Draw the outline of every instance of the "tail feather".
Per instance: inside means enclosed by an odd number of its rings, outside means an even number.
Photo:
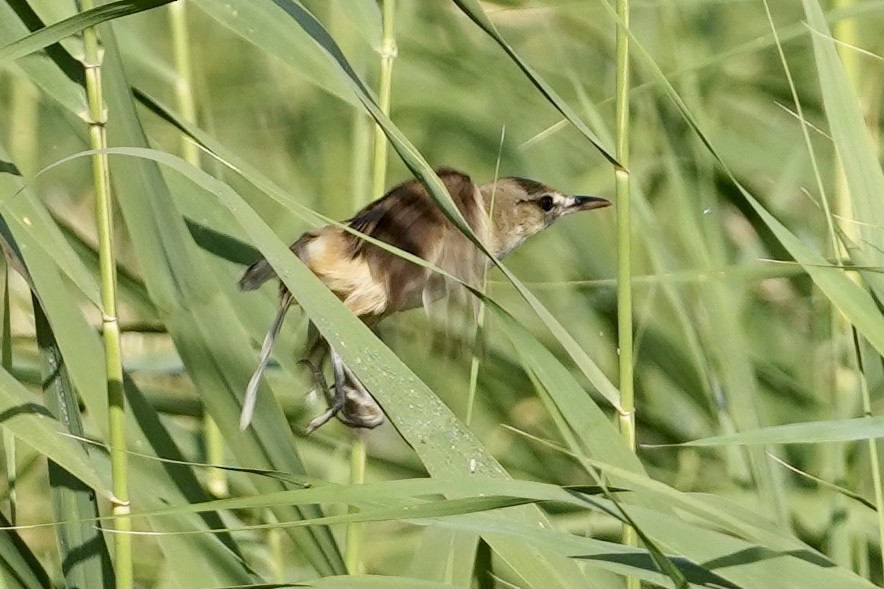
[[[249,382],[244,398],[240,422],[240,429],[245,430],[249,425],[253,416],[261,377],[269,361],[272,347],[281,329],[285,315],[292,302],[292,296],[287,291],[281,301],[276,316],[267,333],[263,342],[258,365]]]
[[[254,290],[258,288],[267,281],[276,276],[276,272],[267,260],[263,258],[253,264],[247,269],[238,283],[241,290],[248,291]]]

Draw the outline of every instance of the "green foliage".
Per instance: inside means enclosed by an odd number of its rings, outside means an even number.
[[[369,199],[370,125],[380,124],[390,143],[389,185],[416,174],[456,223],[459,216],[431,169],[442,164],[466,170],[480,183],[500,174],[532,177],[570,192],[612,196],[616,11],[607,2],[397,2],[391,114],[376,105],[382,13],[373,1],[208,0],[186,4],[187,48],[173,45],[167,2],[126,0],[77,14],[74,5],[48,0],[0,0],[0,236],[11,268],[12,369],[0,369],[0,422],[17,488],[12,516],[0,518],[0,583],[36,587],[108,578],[111,480],[96,238],[80,31],[98,26],[115,217],[136,585],[164,587],[221,587],[269,583],[359,587],[621,586],[628,577],[652,586],[863,587],[883,584],[884,518],[878,447],[884,432],[882,287],[884,183],[879,152],[883,3],[868,0],[829,11],[816,0],[763,5],[749,2],[633,3],[629,30],[632,58],[630,172],[637,454],[618,433],[615,215],[609,210],[569,218],[524,246],[491,272],[486,293],[471,293],[487,307],[474,407],[466,425],[475,328],[469,304],[391,317],[376,336],[348,312],[286,248],[303,230],[346,217]],[[305,438],[302,427],[322,408],[297,362],[307,314],[382,404],[390,423],[368,433],[333,423]],[[290,314],[258,401],[252,428],[238,430],[240,402],[277,300],[274,288],[241,294],[235,280],[256,250],[269,259],[304,309]],[[210,415],[223,441],[229,497],[212,497],[202,416]],[[359,522],[364,573],[346,574],[344,527]],[[355,435],[369,451],[365,484],[349,484],[347,452]],[[200,146],[201,167],[180,147],[182,135]],[[638,547],[622,543],[622,524],[637,528]],[[197,108],[196,123],[179,108],[183,91]],[[177,51],[187,51],[193,78],[182,78]],[[855,23],[840,45],[828,28]]]

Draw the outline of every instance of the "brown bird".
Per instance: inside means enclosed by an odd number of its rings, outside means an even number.
[[[351,311],[371,327],[392,313],[427,305],[447,295],[454,285],[440,275],[335,226],[329,225],[302,235],[290,248]],[[570,196],[536,181],[510,176],[478,187],[465,173],[442,167],[436,172],[475,235],[499,260],[527,239],[567,214],[610,206],[610,201],[592,196]],[[476,285],[490,263],[486,256],[448,220],[420,181],[411,180],[397,186],[344,222],[352,229],[421,258],[442,269],[466,283]],[[384,412],[359,380],[310,323],[305,359],[329,404],[329,409],[311,421],[307,428],[307,434],[335,417],[350,426],[372,428],[383,422]],[[252,418],[260,377],[268,362],[272,345],[280,330],[287,310],[295,301],[282,283],[280,305],[262,346],[259,364],[247,388],[240,425],[245,430]],[[255,289],[277,275],[267,260],[261,259],[248,268],[239,282],[240,288],[247,291]],[[330,394],[321,370],[322,362],[330,349],[335,390]]]

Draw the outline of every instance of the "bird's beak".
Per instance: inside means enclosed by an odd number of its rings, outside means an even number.
[[[592,196],[573,196],[566,205],[565,210],[568,213],[596,209],[611,206],[611,202],[603,198]]]

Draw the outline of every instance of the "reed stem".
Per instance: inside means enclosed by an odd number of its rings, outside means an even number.
[[[861,45],[857,17],[838,20],[833,27],[833,33],[836,40],[842,42],[837,48],[846,73],[859,97],[861,93],[862,67],[859,53],[852,48]],[[871,437],[867,441],[870,458],[870,467],[875,497],[881,566],[884,571],[884,491],[878,457],[878,441]],[[840,161],[836,158],[835,214],[842,219],[854,219],[853,203],[846,176]],[[862,402],[863,415],[872,417],[872,403],[863,363],[861,339],[855,327],[851,326]],[[848,223],[841,223],[839,228],[850,242],[858,243],[862,241],[860,224]],[[846,9],[856,4],[856,0],[834,0],[835,9]],[[840,255],[848,255],[842,243],[842,248],[834,251],[840,262]],[[869,109],[864,101],[859,100],[864,116]],[[860,275],[851,273],[855,280],[860,281]],[[856,556],[862,559],[866,551]],[[843,324],[848,323],[842,318]]]
[[[96,205],[96,221],[99,244],[99,258],[102,313],[102,335],[105,351],[108,403],[108,441],[110,449],[113,498],[112,506],[114,533],[114,566],[117,588],[128,589],[133,586],[133,568],[130,508],[128,485],[128,461],[126,449],[125,410],[120,332],[116,306],[117,290],[113,235],[113,212],[107,153],[94,153],[91,159]],[[88,107],[87,120],[90,146],[94,151],[108,148],[105,128],[107,114],[103,99],[101,79],[101,67],[103,52],[99,45],[96,28],[90,27],[83,32],[85,51],[84,62]],[[93,8],[93,0],[81,0],[81,9],[85,11]]]
[[[381,64],[378,95],[379,107],[384,114],[389,116],[391,103],[392,75],[393,65],[397,52],[394,27],[396,5],[395,0],[382,0],[382,21],[383,37],[381,49]],[[381,127],[375,123],[372,177],[372,198],[378,198],[385,193],[387,157],[387,138]],[[345,558],[348,571],[352,574],[358,574],[363,567],[361,555],[362,537],[362,525],[358,523],[348,524]],[[350,460],[351,484],[364,484],[367,453],[364,437],[358,431],[354,437]],[[350,512],[357,511],[351,505]]]
[[[617,213],[618,283],[617,293],[618,321],[619,378],[621,402],[619,417],[619,428],[624,441],[631,450],[635,451],[635,419],[633,357],[633,328],[631,260],[631,229],[629,155],[630,116],[629,109],[630,72],[629,65],[629,0],[617,0],[618,26],[616,36],[616,96],[615,103],[616,135],[615,156],[622,166],[615,169],[615,182]],[[623,525],[623,542],[634,547],[638,542],[636,532],[627,524]],[[627,586],[631,588],[640,586],[637,578],[627,577]]]
[[[176,74],[174,87],[177,109],[185,121],[193,123],[197,122],[197,110],[194,90],[192,58],[187,20],[186,3],[182,0],[169,4],[169,23],[173,49],[173,61]],[[203,434],[207,463],[221,465],[224,461],[224,439],[219,427],[209,414],[203,412]],[[207,490],[214,496],[223,497],[228,496],[229,486],[225,470],[212,468],[208,471],[206,481]],[[200,152],[197,144],[183,133],[180,139],[180,151],[183,159],[195,167],[200,167]]]
[[[12,525],[17,525],[17,488],[18,474],[16,454],[16,438],[8,428],[3,428],[3,439],[4,455],[7,478],[7,491],[9,499],[9,520]],[[0,351],[0,361],[4,370],[11,373],[12,365],[11,311],[9,281],[10,275],[8,262],[4,267],[2,338],[2,351]]]
[[[382,4],[383,16],[383,39],[380,52],[381,60],[378,100],[381,111],[388,116],[390,112],[393,64],[397,54],[397,46],[395,38],[394,26],[396,5],[395,0],[383,0]],[[379,125],[375,125],[373,177],[372,186],[372,193],[375,198],[380,197],[385,192],[387,156],[387,139],[383,130]]]

